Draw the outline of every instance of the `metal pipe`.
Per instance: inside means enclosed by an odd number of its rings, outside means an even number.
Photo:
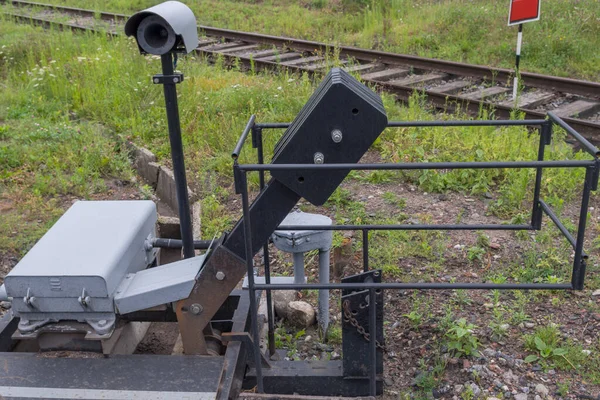
[[[253,127],[256,116],[253,114],[250,118],[241,135],[232,153],[232,157],[233,159],[237,159],[242,150],[242,148],[246,140],[248,135],[252,128]]]
[[[481,283],[335,283],[323,284],[319,283],[317,284],[273,284],[269,285],[263,284],[254,284],[255,290],[264,290],[268,289],[275,290],[300,290],[325,289],[336,290],[347,289],[364,290],[372,288],[385,289],[397,289],[401,290],[414,289],[425,289],[448,290],[461,289],[484,290],[494,289],[509,290],[522,290],[526,289],[537,290],[557,290],[574,289],[570,284],[539,284],[531,283],[515,284],[511,283],[507,284]]]
[[[586,266],[585,259],[583,256],[583,247],[585,239],[585,231],[587,220],[589,201],[592,185],[592,178],[595,173],[595,169],[593,168],[586,169],[585,181],[581,204],[575,251],[573,266],[572,285],[576,290],[583,290]]]
[[[471,225],[465,224],[433,224],[429,225],[423,224],[417,224],[413,225],[407,224],[392,224],[388,225],[376,224],[371,225],[285,225],[280,225],[276,230],[341,230],[345,231],[354,230],[533,230],[533,226],[526,224],[475,224]]]
[[[450,169],[483,169],[506,168],[536,168],[540,167],[549,168],[573,168],[594,166],[594,161],[578,160],[563,160],[561,161],[516,161],[494,162],[435,162],[401,163],[361,164],[347,163],[329,164],[244,164],[239,166],[240,170],[245,171],[263,171],[286,170],[302,171],[311,170],[417,170]]]
[[[183,246],[183,241],[179,239],[160,238],[156,238],[151,241],[152,247],[159,248],[181,249]],[[210,248],[212,241],[208,240],[193,240],[193,248],[199,250],[206,250]]]
[[[562,128],[570,135],[574,137],[582,146],[586,151],[594,157],[600,157],[600,150],[592,144],[585,138],[554,113],[552,112],[548,112],[548,116],[551,120]]]
[[[294,280],[294,283],[298,284],[302,284],[306,282],[304,266],[304,253],[299,252],[295,252],[293,255]]]
[[[329,321],[329,290],[320,290],[318,297],[319,326],[321,329],[323,337],[327,337]],[[330,249],[325,250],[319,250],[319,283],[326,284],[330,282]]]
[[[247,267],[248,286],[249,292],[251,313],[251,325],[253,340],[253,350],[258,390],[259,394],[264,392],[262,369],[260,349],[259,345],[260,341],[258,327],[258,321],[256,299],[256,292],[254,278],[252,242],[251,234],[252,236],[249,206],[247,179],[246,173],[241,173],[240,177],[243,214],[244,236],[245,246],[245,255]]]
[[[527,126],[542,125],[547,121],[543,119],[532,119],[530,120],[464,120],[442,121],[389,121],[387,125],[388,128],[399,127],[445,127],[468,126]],[[284,129],[289,127],[292,123],[261,123],[256,126],[265,129]]]
[[[539,202],[543,211],[551,220],[572,246],[575,250],[576,244],[576,240],[560,220],[554,213],[550,207],[540,198]]]
[[[362,236],[363,244],[362,242],[363,256],[363,272],[367,272],[369,269],[369,249],[368,234],[369,230],[367,229],[362,229]]]
[[[531,225],[537,230],[541,230],[542,218],[543,214],[539,203],[543,170],[541,167],[537,168],[533,200],[533,206],[531,220]],[[540,134],[538,152],[538,161],[543,161],[544,159],[545,147],[547,143],[547,138],[549,134],[548,130],[552,130],[552,123],[548,121],[540,126]]]
[[[174,177],[176,186],[179,214],[181,235],[183,243],[183,252],[185,258],[190,258],[195,256],[193,244],[193,235],[186,176],[178,105],[176,87],[174,80],[168,79],[163,84],[168,124],[168,126]],[[161,56],[161,60],[163,76],[174,76],[172,52]]]

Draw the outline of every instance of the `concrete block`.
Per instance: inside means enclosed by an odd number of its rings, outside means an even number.
[[[173,171],[163,166],[160,166],[157,183],[156,192],[157,196],[167,204],[174,212],[178,213],[179,211],[177,199],[177,194],[175,181]],[[188,188],[188,197],[193,197],[193,192]]]
[[[159,237],[164,238],[179,239],[181,238],[179,218],[175,217],[161,216],[159,215],[157,223],[158,227]]]

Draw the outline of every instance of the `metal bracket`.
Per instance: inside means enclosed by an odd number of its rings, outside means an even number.
[[[171,75],[169,75],[157,74],[153,76],[153,80],[152,78],[154,84],[177,84],[181,83],[184,79],[184,75],[181,73],[175,73]]]
[[[368,378],[370,369],[369,348],[369,343],[353,324],[342,316],[343,376],[348,377],[361,377]],[[353,317],[369,336],[373,339],[372,332],[375,332],[375,338],[379,343],[384,344],[383,329],[383,290],[377,289],[376,293],[376,326],[374,330],[369,325],[369,290],[359,291],[349,289],[342,289],[342,302],[347,301]],[[372,270],[367,272],[342,279],[342,283],[363,283],[368,282],[381,283],[381,270]],[[376,369],[378,375],[383,373],[383,351],[377,347],[377,362]]]
[[[90,296],[87,295],[86,290],[87,289],[83,288],[81,296],[78,297],[78,301],[84,309],[86,309],[91,306],[91,300]]]

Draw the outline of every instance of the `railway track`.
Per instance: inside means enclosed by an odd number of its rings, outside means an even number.
[[[196,53],[210,57],[222,57],[229,62],[240,63],[257,69],[279,70],[284,69],[318,75],[336,63],[349,71],[359,74],[364,81],[396,95],[399,100],[406,101],[417,89],[423,91],[429,102],[437,108],[452,111],[459,108],[476,114],[483,108],[494,109],[496,117],[509,118],[516,107],[528,119],[544,118],[547,111],[553,111],[594,143],[600,143],[600,83],[524,72],[520,75],[524,87],[516,102],[511,99],[512,70],[397,54],[345,46],[334,46],[317,42],[209,27],[200,25],[202,35]],[[74,30],[104,32],[113,35],[119,35],[128,16],[119,14],[15,0],[5,0],[1,3],[11,4],[14,8],[4,13],[19,21]],[[69,22],[56,21],[56,16],[65,14],[73,17]]]

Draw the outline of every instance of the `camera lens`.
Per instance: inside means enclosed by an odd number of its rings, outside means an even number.
[[[139,25],[137,33],[138,41],[143,50],[151,54],[160,55],[165,54],[172,50],[176,42],[176,35],[170,25],[161,17],[155,15],[144,18]]]

